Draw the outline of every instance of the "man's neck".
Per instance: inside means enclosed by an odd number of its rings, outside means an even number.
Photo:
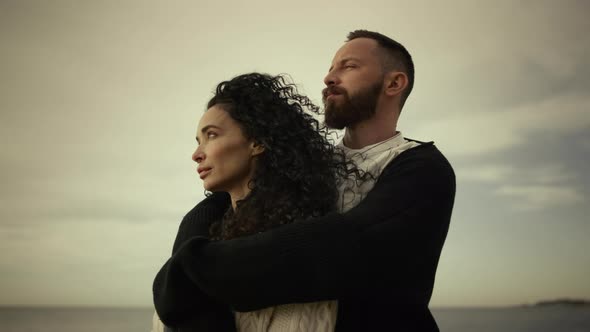
[[[378,116],[373,116],[372,118],[346,128],[345,134],[343,140],[343,145],[351,149],[360,149],[373,144],[389,139],[397,134],[396,127],[396,119],[382,119]]]

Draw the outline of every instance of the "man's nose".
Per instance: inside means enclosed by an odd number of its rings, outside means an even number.
[[[327,86],[338,84],[339,82],[338,76],[336,75],[334,71],[330,71],[325,77],[324,80],[324,84]]]

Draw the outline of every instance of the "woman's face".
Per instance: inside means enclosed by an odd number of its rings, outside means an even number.
[[[262,148],[246,138],[237,122],[223,109],[223,105],[216,105],[207,110],[199,121],[196,137],[199,145],[193,154],[192,159],[199,164],[197,170],[206,190],[211,191],[226,191],[234,198],[241,199],[249,193],[248,183],[252,177],[255,167],[255,156],[262,152]]]

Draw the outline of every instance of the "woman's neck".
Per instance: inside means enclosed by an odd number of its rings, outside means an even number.
[[[244,186],[243,188],[239,188],[229,191],[228,192],[230,196],[233,210],[235,211],[237,206],[237,202],[244,199],[249,194],[251,190],[247,187],[249,186]]]

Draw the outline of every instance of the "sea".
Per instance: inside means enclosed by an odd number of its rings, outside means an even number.
[[[559,306],[533,307],[489,308],[433,308],[432,311],[442,332],[574,332],[590,332],[590,306]],[[5,308],[0,308],[0,332],[106,332],[150,332],[153,309],[149,308]]]

